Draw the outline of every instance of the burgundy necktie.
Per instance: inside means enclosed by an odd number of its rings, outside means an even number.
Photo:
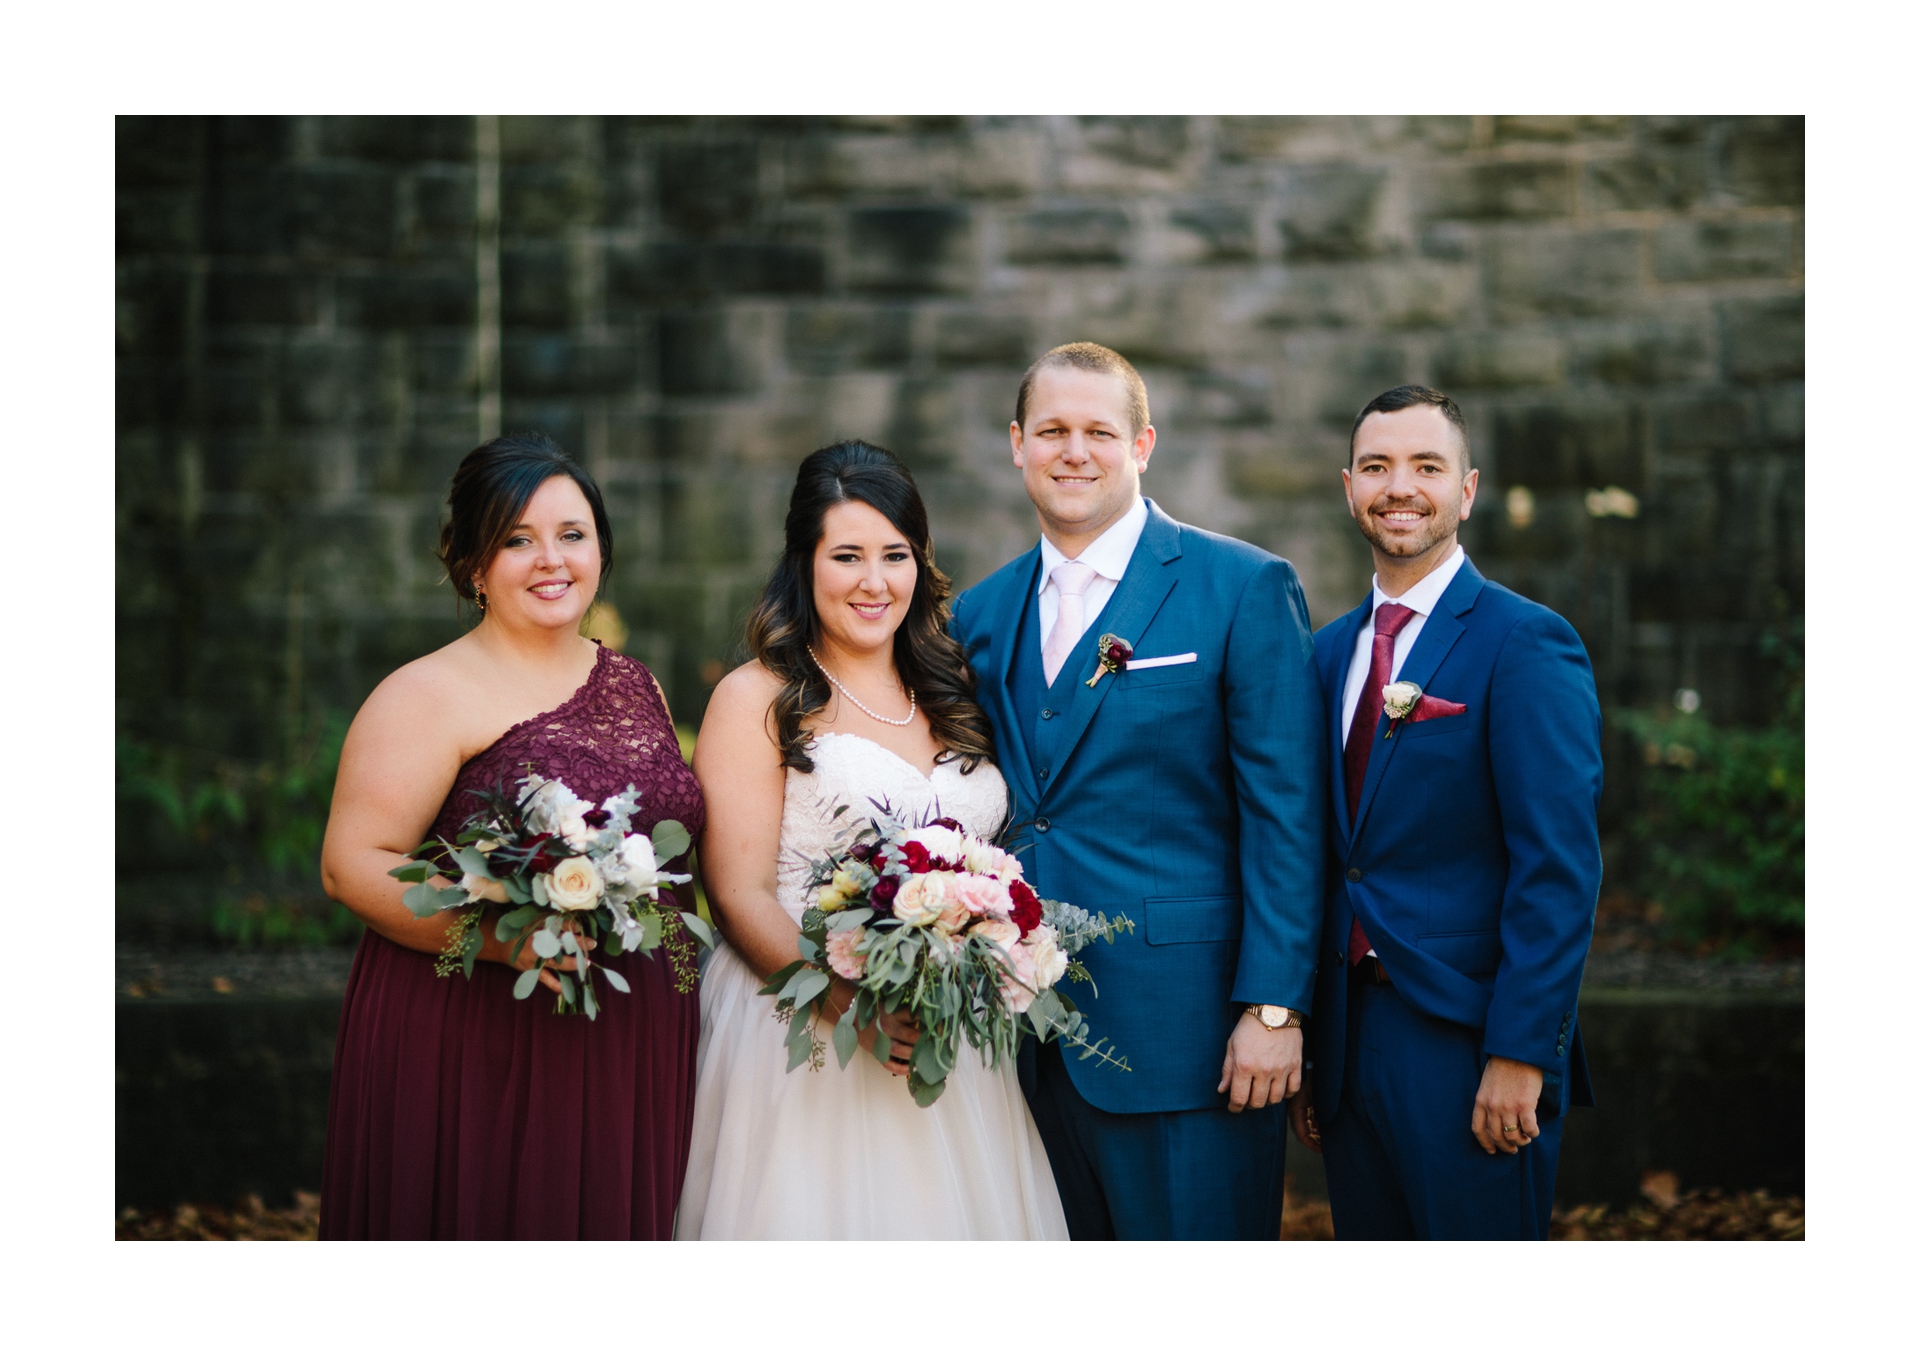
[[[1392,681],[1395,637],[1416,614],[1413,609],[1394,603],[1382,603],[1375,612],[1370,666],[1344,747],[1344,767],[1350,824],[1357,812],[1371,748],[1383,708],[1382,689]],[[1348,964],[1358,964],[1366,955],[1370,946],[1356,912],[1350,933]]]

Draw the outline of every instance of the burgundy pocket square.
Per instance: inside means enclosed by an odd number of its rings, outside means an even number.
[[[1431,719],[1465,714],[1468,709],[1466,705],[1439,698],[1423,693],[1415,707],[1407,719],[1408,723],[1416,723]]]

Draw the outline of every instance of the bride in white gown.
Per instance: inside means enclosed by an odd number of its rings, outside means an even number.
[[[723,938],[705,967],[691,1153],[678,1213],[676,1237],[739,1239],[1066,1239],[1066,1226],[1052,1172],[1010,1060],[993,1070],[965,1043],[942,1097],[923,1110],[906,1090],[904,1057],[918,1031],[894,1016],[881,1019],[897,1055],[884,1066],[871,1057],[871,1029],[845,1070],[828,1049],[823,1068],[786,1071],[787,1051],[762,978],[795,959],[810,859],[821,857],[876,801],[911,821],[951,816],[972,833],[994,833],[1006,814],[1006,784],[985,756],[990,746],[962,655],[944,631],[946,580],[932,565],[925,510],[907,472],[888,452],[844,442],[814,453],[801,466],[787,522],[787,548],[747,628],[755,660],[724,678],[707,706],[694,761],[709,808],[698,859]],[[835,980],[833,1018],[851,1001],[851,984]]]

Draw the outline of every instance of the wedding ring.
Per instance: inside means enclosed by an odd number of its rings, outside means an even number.
[[[1502,1127],[1504,1132],[1513,1132],[1520,1128],[1516,1125],[1507,1125]]]

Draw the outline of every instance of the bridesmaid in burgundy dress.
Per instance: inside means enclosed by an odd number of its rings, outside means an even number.
[[[697,837],[705,821],[701,791],[681,756],[662,692],[646,667],[577,634],[612,552],[601,494],[588,474],[547,438],[510,435],[470,452],[454,477],[440,553],[455,588],[481,608],[481,621],[469,634],[389,675],[359,711],[344,746],[321,865],[325,889],[368,923],[349,979],[334,1061],[319,1227],[322,1238],[669,1238],[688,1157],[698,1025],[698,991],[679,993],[664,951],[609,961],[629,980],[631,995],[606,990],[598,1020],[556,1015],[544,993],[516,1002],[507,945],[495,940],[490,916],[472,980],[435,975],[449,919],[416,919],[400,900],[405,887],[386,873],[429,836],[452,838],[479,803],[468,790],[517,780],[530,767],[596,802],[633,784],[642,794],[636,832],[671,817]],[[517,967],[543,964],[527,946]]]

